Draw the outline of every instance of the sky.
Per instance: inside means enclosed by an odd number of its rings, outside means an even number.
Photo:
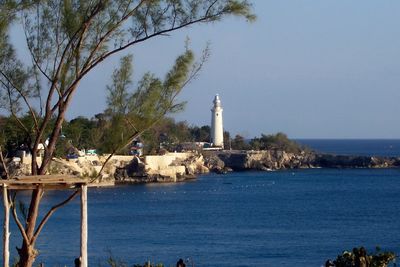
[[[185,120],[191,125],[210,125],[212,101],[216,93],[220,95],[223,107],[224,128],[233,135],[240,134],[247,138],[284,131],[290,138],[400,138],[400,64],[400,0],[377,1],[373,0],[253,0],[255,13],[258,18],[253,24],[232,16],[218,23],[199,25],[145,42],[127,51],[134,56],[134,81],[138,80],[145,72],[150,71],[161,77],[165,75],[177,56],[184,51],[185,39],[189,36],[192,48],[198,56],[206,45],[210,42],[211,56],[197,79],[184,89],[179,99],[187,102],[186,110],[173,116],[178,121]],[[104,110],[106,99],[106,85],[110,83],[110,77],[119,60],[118,56],[108,60],[83,80],[68,114],[68,118],[84,115],[90,117]]]

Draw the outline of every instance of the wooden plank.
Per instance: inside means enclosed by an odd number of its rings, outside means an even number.
[[[1,184],[1,181],[0,183],[0,187],[4,187],[5,185],[8,189],[19,190],[30,190],[37,189],[39,186],[46,190],[65,190],[81,188],[82,185],[87,183],[86,182],[84,183],[80,182],[72,184],[61,184],[63,183],[55,184],[37,184],[33,183],[27,184],[22,183],[22,184],[17,183],[11,184],[13,183],[7,184]],[[93,183],[91,184],[87,184],[88,187],[102,187],[102,184]]]
[[[67,177],[61,178],[63,177],[55,178],[49,178],[44,177],[40,178],[33,178],[15,179],[10,179],[9,181],[28,182],[33,182],[48,183],[55,182],[69,182],[84,181],[88,181],[89,179],[78,177]]]
[[[59,178],[61,179],[21,179],[23,180],[18,179],[0,180],[0,184],[5,184],[9,185],[14,184],[45,184],[80,184],[87,183],[91,182],[88,179],[84,178],[73,178],[63,179]]]
[[[13,184],[18,185],[22,185],[27,184],[25,185],[34,184],[43,185],[50,184],[48,185],[55,184],[86,184],[90,181],[84,180],[66,181],[20,181],[6,180],[2,180],[1,182],[0,180],[0,184],[4,184],[9,185]]]
[[[79,177],[74,175],[58,174],[51,174],[47,175],[26,175],[13,177],[13,179],[21,180],[24,179],[52,179],[69,178],[79,178]]]
[[[88,181],[90,179],[71,175],[60,175],[56,174],[58,175],[42,175],[22,176],[18,176],[8,180],[2,180],[5,181],[12,181],[16,182],[16,181],[28,183],[35,183],[33,182],[39,183],[66,182],[71,183],[79,181],[80,182]]]
[[[65,185],[59,184],[54,184],[52,185],[44,185],[46,186],[40,185],[41,189],[42,188],[45,190],[64,190],[75,189],[80,188],[82,184]],[[6,185],[8,189],[17,190],[33,190],[38,188],[40,186],[39,185],[31,184],[19,184],[21,185],[15,184],[9,184],[11,185]]]
[[[37,182],[31,183],[23,183],[13,182],[9,182],[7,183],[3,183],[4,185],[9,186],[15,185],[16,186],[25,186],[23,185],[30,186],[39,186],[43,187],[55,185],[66,186],[72,186],[76,185],[85,184],[84,182],[70,183],[61,183],[63,182],[57,183],[35,183]]]
[[[87,202],[87,185],[82,185],[81,188],[81,248],[81,267],[88,267],[88,256],[87,252],[88,232],[88,223]]]

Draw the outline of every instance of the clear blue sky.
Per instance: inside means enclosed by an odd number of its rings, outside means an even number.
[[[378,0],[254,0],[254,10],[258,17],[256,22],[250,24],[241,19],[231,18],[215,24],[198,26],[147,42],[129,51],[134,55],[135,81],[147,70],[163,76],[179,53],[183,51],[186,36],[190,37],[193,49],[199,54],[209,40],[211,44],[211,57],[197,80],[185,89],[179,99],[189,101],[185,111],[174,117],[178,120],[187,120],[190,124],[201,125],[210,124],[210,109],[214,95],[219,92],[224,109],[224,128],[234,134],[239,133],[248,138],[265,133],[286,132],[291,138],[400,138],[400,0]],[[87,77],[82,83],[68,116],[70,118],[80,115],[91,116],[102,111],[105,105],[105,86],[109,81],[110,74],[118,60],[116,56]]]

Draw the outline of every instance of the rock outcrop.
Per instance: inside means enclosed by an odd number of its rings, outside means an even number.
[[[231,151],[211,152],[207,152],[206,156],[206,161],[209,165],[208,167],[212,170],[216,170],[218,171],[226,169],[231,169],[235,171],[252,170],[264,170],[262,171],[271,170],[285,169],[300,168],[312,168],[315,155],[311,153],[303,152],[297,154],[295,153],[288,153],[284,151],[267,150],[265,151]]]
[[[91,156],[79,157],[76,159],[66,159],[54,158],[50,164],[48,170],[48,174],[57,174],[74,175],[83,177],[100,178],[96,180],[109,184],[114,182],[127,183],[169,182],[176,182],[194,178],[197,174],[210,172],[205,165],[203,155],[196,153],[168,153],[164,155],[145,156],[142,160],[135,156],[128,156],[118,155],[114,156],[106,162],[107,156]],[[8,166],[12,176],[29,175],[31,166],[27,163],[23,163],[19,160],[15,159],[9,159]],[[0,165],[0,173],[4,176],[2,168]]]
[[[130,163],[125,166],[116,169],[115,176],[116,181],[120,183],[138,183],[161,182],[177,182],[195,178],[196,174],[206,173],[210,171],[205,165],[203,155],[196,153],[168,153],[168,154],[157,156],[145,156],[143,162],[138,158],[133,159]]]
[[[279,150],[267,150],[263,151],[208,151],[204,153],[206,166],[212,171],[220,173],[230,169],[237,171],[250,170],[261,170],[265,171],[272,170],[288,169],[311,168],[381,168],[400,167],[400,158],[390,157],[378,157],[358,156],[319,154],[313,152],[303,151],[296,153],[290,153]]]
[[[392,157],[381,157],[359,156],[345,156],[341,155],[321,154],[315,154],[314,164],[317,166],[323,168],[381,168],[400,167],[400,158]]]

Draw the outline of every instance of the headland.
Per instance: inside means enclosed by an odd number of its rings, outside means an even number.
[[[48,174],[57,174],[74,175],[91,179],[98,182],[99,186],[103,185],[108,186],[117,183],[131,184],[144,183],[169,183],[195,179],[197,175],[212,172],[220,174],[233,171],[272,171],[292,169],[327,168],[395,168],[400,167],[400,157],[380,157],[325,154],[307,150],[300,150],[296,152],[289,152],[282,150],[217,150],[215,151],[199,151],[166,153],[162,155],[150,155],[139,157],[135,156],[115,155],[105,164],[107,155],[103,156],[92,155],[69,159],[53,158],[49,168]],[[13,176],[21,176],[30,173],[30,158],[14,158],[8,160],[9,170]]]

